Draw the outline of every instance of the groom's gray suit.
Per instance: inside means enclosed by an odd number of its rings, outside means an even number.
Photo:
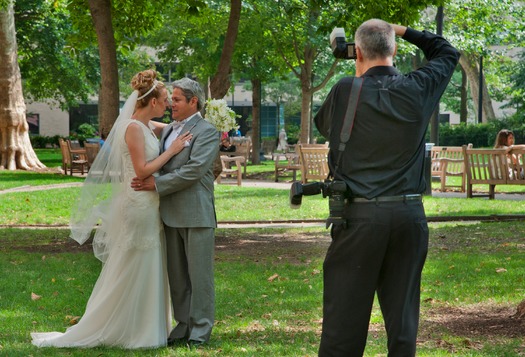
[[[220,136],[215,127],[203,119],[199,113],[195,113],[184,126],[181,133],[189,131],[193,134],[190,144],[166,163],[155,180],[155,184],[160,197],[160,213],[165,226],[169,283],[174,314],[177,325],[170,334],[170,339],[186,339],[199,342],[208,342],[214,322],[214,283],[213,270],[214,248],[214,230],[216,226],[216,219],[214,203],[214,178],[212,167],[218,153]],[[164,142],[173,129],[173,123],[164,128],[160,140],[161,151],[164,151]]]

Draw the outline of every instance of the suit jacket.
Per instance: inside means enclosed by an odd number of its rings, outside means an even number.
[[[215,228],[217,224],[216,219],[214,201],[214,176],[212,171],[213,163],[218,154],[220,135],[214,126],[203,119],[200,113],[196,113],[184,126],[181,133],[190,131],[193,135],[190,145],[173,157],[162,168],[159,176],[155,178],[156,187],[160,197],[160,211],[163,222],[168,226],[186,228],[190,227]],[[164,142],[173,129],[171,124],[163,129],[160,142],[161,152],[164,151]]]

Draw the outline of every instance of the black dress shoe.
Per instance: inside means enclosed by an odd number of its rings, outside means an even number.
[[[190,349],[194,348],[197,349],[205,344],[205,341],[189,340],[188,343],[188,345]]]
[[[167,341],[167,346],[181,346],[186,344],[187,342],[188,341],[184,338],[168,338]]]

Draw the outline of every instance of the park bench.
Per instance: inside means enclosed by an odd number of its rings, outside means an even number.
[[[241,186],[242,182],[242,175],[241,168],[245,162],[245,158],[242,156],[233,156],[221,155],[220,158],[221,159],[222,171],[216,179],[217,183],[221,184],[221,179],[222,177],[226,178],[236,176],[238,186]]]
[[[310,180],[323,181],[327,178],[329,172],[328,157],[329,148],[327,144],[300,144],[297,145],[300,157],[301,173],[301,177],[302,183],[306,183]]]
[[[78,172],[84,175],[84,172],[88,172],[88,163],[85,150],[79,147],[78,148],[74,147],[76,143],[69,140],[65,140],[59,137],[59,143],[61,151],[62,157],[62,169],[66,175],[69,169],[69,175],[73,176],[73,172]]]
[[[243,178],[246,178],[247,166],[248,161],[250,157],[252,149],[252,143],[250,137],[230,137],[230,143],[235,146],[235,151],[227,152],[221,152],[221,155],[227,155],[225,156],[235,157],[240,156],[244,157],[244,161],[242,162],[243,166]]]
[[[508,161],[508,156],[505,149],[473,149],[463,145],[463,152],[466,175],[467,198],[474,198],[472,186],[475,184],[485,184],[489,185],[489,190],[488,194],[477,194],[476,197],[489,197],[489,199],[495,199],[495,185],[521,185],[525,184],[525,178],[522,176],[525,171],[525,150],[521,149],[516,149],[509,152],[517,157],[517,164]]]
[[[293,181],[296,181],[296,172],[302,168],[300,161],[300,156],[298,152],[290,152],[286,153],[273,153],[272,158],[275,164],[275,182],[278,182],[278,177],[285,172],[292,172],[293,177],[292,178]],[[298,145],[296,151],[300,150]]]
[[[465,175],[463,154],[463,150],[461,146],[433,146],[431,150],[431,177],[438,177],[441,183],[441,191],[444,192],[448,186],[448,188],[459,187],[461,192],[465,192]],[[460,185],[447,184],[447,177],[460,177],[461,181]],[[472,147],[472,143],[467,146]]]
[[[97,155],[100,150],[100,143],[91,143],[87,142],[84,144],[84,148],[86,153],[86,157],[88,164],[88,170],[90,169]]]

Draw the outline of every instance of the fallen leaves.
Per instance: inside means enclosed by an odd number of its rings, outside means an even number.
[[[80,316],[66,315],[65,318],[67,322],[68,320],[69,325],[76,325],[80,319]]]
[[[273,282],[274,280],[279,278],[279,275],[278,274],[274,274],[267,279],[269,283],[270,282]]]
[[[41,299],[43,297],[32,292],[31,295],[31,300],[36,301]]]

